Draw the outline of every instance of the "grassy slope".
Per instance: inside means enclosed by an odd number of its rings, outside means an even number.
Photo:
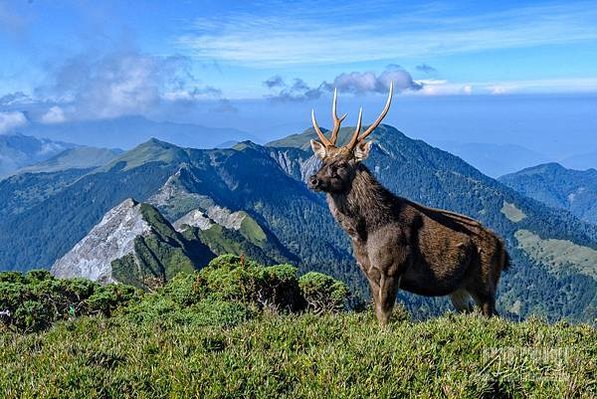
[[[64,322],[43,333],[26,335],[0,332],[0,392],[5,397],[191,397],[197,395],[204,397],[457,397],[590,397],[596,394],[597,331],[588,325],[545,324],[537,320],[515,324],[497,318],[487,320],[475,315],[463,316],[448,315],[424,322],[409,322],[399,315],[387,330],[380,329],[370,313],[350,313],[322,316],[311,315],[283,316],[266,313],[256,319],[230,327],[221,324],[189,323],[183,319],[163,317],[158,321],[140,324],[121,317],[111,318],[84,318],[71,322]]]

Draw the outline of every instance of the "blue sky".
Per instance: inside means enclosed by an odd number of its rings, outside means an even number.
[[[332,87],[338,87],[343,95],[341,104],[352,113],[361,103],[370,106],[373,115],[382,102],[390,80],[394,80],[402,97],[410,104],[418,104],[415,115],[425,115],[425,107],[441,107],[436,114],[441,116],[453,100],[440,100],[436,97],[475,97],[474,102],[492,104],[487,98],[495,96],[530,96],[537,99],[538,107],[558,96],[577,96],[594,105],[597,92],[597,3],[584,1],[421,2],[417,1],[212,1],[84,1],[0,0],[0,134],[30,122],[53,123],[141,114],[152,119],[230,126],[262,134],[264,139],[306,128],[311,107],[327,107]],[[412,135],[424,138],[441,133],[442,120],[423,131],[397,108],[390,117],[390,122],[406,121]],[[597,125],[594,114],[587,111],[579,140],[585,140]],[[482,125],[468,129],[461,141],[472,141]],[[512,115],[519,125],[534,122],[515,110]],[[494,135],[483,140],[499,142],[505,140]],[[562,114],[580,116],[572,110],[565,109]],[[562,101],[562,108],[570,107],[570,101]],[[489,114],[491,108],[479,107]],[[25,119],[18,114],[26,111]]]

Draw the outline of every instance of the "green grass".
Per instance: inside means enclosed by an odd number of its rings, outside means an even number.
[[[189,274],[181,273],[155,292],[124,297],[120,307],[113,309],[118,297],[106,294],[92,302],[110,308],[109,312],[87,313],[77,318],[56,317],[57,322],[36,330],[15,328],[14,324],[0,324],[0,398],[189,398],[370,398],[554,398],[567,397],[592,398],[597,395],[597,329],[587,324],[549,324],[536,318],[517,323],[498,318],[487,319],[477,314],[461,315],[449,314],[424,321],[412,321],[402,306],[397,306],[390,324],[382,329],[371,313],[342,311],[348,293],[345,284],[320,273],[308,273],[298,278],[296,268],[289,265],[265,266],[236,256],[227,255],[216,258],[200,271]],[[65,284],[81,290],[82,280],[56,280],[40,271],[24,278],[15,273],[0,274],[5,284],[0,293],[0,305],[13,309],[13,313],[28,311],[16,301],[22,290],[31,288],[40,304],[49,292],[49,303],[68,303],[68,299],[44,287]],[[126,286],[112,284],[110,292]]]
[[[542,239],[539,235],[527,230],[522,229],[516,231],[515,236],[518,241],[520,247],[534,259],[541,261],[548,266],[552,272],[561,273],[570,268],[579,273],[595,278],[597,278],[597,250],[584,246],[578,245],[568,240],[550,239]]]
[[[258,247],[263,248],[267,240],[267,236],[263,230],[256,221],[245,212],[242,212],[245,217],[241,223],[240,233],[250,242]]]
[[[536,320],[513,324],[497,318],[487,320],[475,315],[463,316],[449,315],[425,322],[395,321],[386,329],[381,329],[370,313],[347,313],[336,315],[274,315],[266,312],[257,318],[233,327],[218,325],[205,326],[171,321],[138,324],[121,317],[109,319],[96,317],[61,323],[47,332],[25,335],[7,332],[0,334],[0,364],[0,391],[5,398],[62,397],[82,398],[93,397],[305,397],[309,398],[332,397],[414,397],[433,398],[526,397],[545,398],[568,397],[594,397],[596,393],[595,366],[597,334],[590,326],[548,325]]]

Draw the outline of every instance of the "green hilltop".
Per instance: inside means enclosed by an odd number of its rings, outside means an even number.
[[[85,173],[73,171],[25,174],[0,181],[0,269],[5,270],[29,270],[36,267],[48,268],[86,236],[110,209],[130,197],[153,205],[172,225],[195,209],[207,215],[216,208],[246,214],[245,223],[238,230],[218,228],[182,232],[189,239],[198,238],[217,254],[228,252],[243,253],[267,264],[289,262],[297,266],[300,272],[315,271],[326,273],[347,283],[356,294],[368,298],[368,287],[354,260],[348,238],[331,216],[323,196],[308,190],[304,180],[318,165],[307,145],[314,132],[309,131],[263,146],[248,142],[240,143],[233,148],[212,150],[183,148],[157,140],[151,140],[119,156],[108,164]],[[554,209],[525,196],[480,172],[459,158],[419,140],[413,140],[391,126],[381,125],[372,136],[375,143],[367,165],[379,180],[394,193],[426,205],[463,213],[479,220],[505,239],[513,266],[501,281],[498,296],[498,310],[515,320],[537,314],[551,321],[563,320],[593,322],[597,307],[594,252],[597,248],[597,226],[580,220],[564,210]],[[452,308],[444,298],[425,298],[401,293],[400,298],[414,314],[438,315]],[[579,256],[561,258],[559,248]],[[341,140],[346,140],[352,129],[341,129]]]
[[[11,316],[0,316],[0,392],[4,398],[189,397],[321,398],[403,397],[416,398],[517,398],[596,397],[597,331],[587,324],[550,323],[534,318],[518,323],[495,317],[488,320],[477,314],[459,315],[451,313],[424,321],[411,320],[403,308],[397,307],[388,328],[381,328],[370,311],[345,311],[348,292],[344,284],[319,272],[297,276],[297,269],[287,264],[265,267],[247,259],[229,255],[218,257],[199,271],[175,276],[168,284],[148,294],[120,284],[103,286],[83,279],[57,280],[44,271],[0,273],[0,310],[11,309]]]

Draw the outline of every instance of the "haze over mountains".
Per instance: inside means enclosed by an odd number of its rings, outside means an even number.
[[[593,169],[582,171],[567,169],[556,163],[547,163],[522,170],[518,172],[502,176],[499,181],[529,197],[533,198],[555,208],[567,209],[576,216],[589,222],[597,224],[597,170]]]
[[[56,141],[44,138],[38,139],[34,137],[17,134],[0,134],[0,179],[10,174],[20,168],[46,160],[68,149],[76,147],[75,144]]]
[[[3,270],[23,270],[39,267],[49,268],[92,231],[106,213],[129,198],[152,204],[156,211],[187,240],[200,242],[215,254],[224,252],[243,253],[267,262],[288,261],[298,265],[301,270],[319,270],[335,275],[362,292],[367,292],[360,271],[355,267],[347,237],[331,218],[323,197],[308,190],[303,182],[318,164],[308,148],[308,140],[315,135],[310,130],[263,146],[246,141],[230,149],[207,150],[184,148],[154,139],[118,156],[99,168],[23,174],[0,181],[0,263]],[[453,210],[478,218],[505,238],[515,266],[505,277],[500,296],[500,310],[514,315],[543,314],[552,319],[565,318],[584,321],[596,310],[595,265],[597,242],[597,226],[582,222],[566,211],[553,209],[526,197],[481,173],[457,157],[417,140],[412,140],[390,126],[382,125],[374,134],[376,143],[367,164],[384,184],[394,192],[427,205]],[[447,307],[445,301],[403,296],[413,309],[438,311]],[[554,256],[564,250],[574,255],[561,258]],[[167,276],[166,268],[158,269],[157,276]],[[352,130],[342,129],[341,140]]]
[[[228,141],[238,141],[250,139],[254,141],[259,141],[255,136],[247,132],[231,128],[213,128],[190,123],[157,122],[141,116],[124,116],[116,118],[79,121],[70,121],[54,124],[30,123],[19,130],[22,134],[59,141],[73,142],[77,144],[105,148],[116,148],[129,149],[153,137],[180,145],[198,148],[212,148]]]

